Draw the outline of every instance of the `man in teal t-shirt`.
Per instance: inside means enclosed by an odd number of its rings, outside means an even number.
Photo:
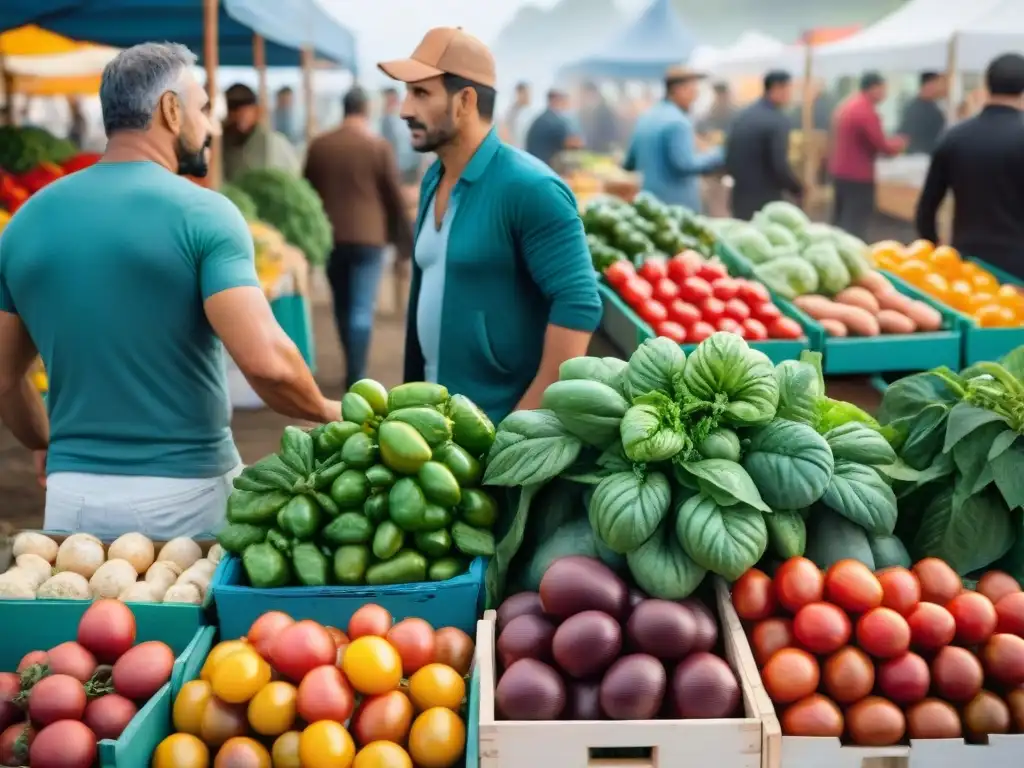
[[[191,73],[194,56],[180,45],[148,44],[125,50],[105,68],[100,96],[109,143],[102,162],[46,187],[17,212],[0,238],[0,417],[27,447],[46,452],[46,529],[87,531],[102,537],[137,530],[159,539],[218,530],[240,459],[232,439],[222,343],[263,400],[275,410],[298,419],[327,422],[341,417],[338,404],[324,399],[296,348],[276,323],[255,273],[252,237],[239,211],[223,196],[186,180],[182,175],[205,176],[213,124],[206,95]],[[49,424],[38,397],[27,388],[25,374],[38,350],[49,376]]]

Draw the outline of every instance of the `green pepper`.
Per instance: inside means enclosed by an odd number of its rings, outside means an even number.
[[[422,554],[413,550],[404,550],[389,560],[377,563],[368,568],[365,576],[367,584],[375,586],[380,585],[422,582],[426,580],[427,570],[427,561]]]
[[[428,557],[433,558],[438,558],[448,554],[452,545],[452,537],[446,529],[431,531],[425,531],[417,532],[414,537],[414,542],[417,549]]]
[[[333,558],[333,568],[334,576],[339,584],[351,586],[364,584],[370,557],[369,548],[365,545],[346,545],[338,548],[335,552]]]
[[[374,531],[374,525],[361,513],[351,511],[342,513],[323,529],[322,535],[325,542],[333,546],[352,544],[366,544],[370,542]]]
[[[287,560],[281,552],[267,542],[249,546],[242,555],[243,568],[252,587],[257,588],[272,588],[284,586],[288,583],[290,574]]]
[[[465,566],[463,562],[457,558],[453,557],[445,557],[434,561],[430,565],[428,571],[428,579],[431,581],[442,581],[450,579],[461,574],[465,570]]]
[[[307,496],[295,496],[278,514],[277,519],[278,527],[285,533],[296,539],[304,541],[312,538],[320,528],[321,516],[321,509],[314,500]]]
[[[292,498],[291,494],[282,491],[258,492],[235,490],[229,496],[227,508],[227,520],[232,523],[246,523],[256,525],[269,525],[273,523],[278,511],[286,505]]]
[[[368,481],[372,490],[386,489],[390,488],[395,482],[397,478],[391,470],[382,464],[378,464],[368,468],[364,473]]]
[[[275,528],[268,530],[266,538],[266,542],[270,544],[279,551],[286,554],[290,554],[293,548],[292,540],[279,530]]]
[[[272,454],[257,462],[244,468],[239,477],[260,485],[265,485],[277,490],[290,491],[302,475],[284,463],[280,456]],[[251,490],[246,487],[240,490]]]
[[[452,514],[448,509],[432,503],[427,503],[424,509],[420,523],[420,527],[413,530],[426,531],[434,531],[448,527],[452,521]]]
[[[347,467],[340,458],[340,455],[337,455],[325,463],[312,474],[310,478],[312,487],[318,491],[323,490],[330,487],[337,478],[346,471]]]
[[[328,582],[328,561],[315,544],[309,543],[297,544],[292,553],[292,564],[298,582],[305,586],[325,586]]]
[[[386,560],[397,554],[403,546],[405,537],[404,533],[396,524],[389,520],[385,520],[378,527],[373,537],[372,548],[373,555],[380,560]]]
[[[328,494],[320,492],[314,492],[313,497],[322,510],[330,517],[335,517],[339,514],[341,510],[331,497]]]
[[[360,425],[346,421],[338,421],[325,425],[324,429],[317,441],[317,453],[327,456],[339,453],[349,437],[361,430]]]
[[[364,515],[373,523],[378,524],[387,519],[389,512],[388,494],[385,492],[378,492],[372,494],[365,502],[363,508]]]
[[[298,427],[286,426],[283,432],[280,444],[280,454],[282,461],[301,475],[305,476],[313,472],[313,466],[315,450],[313,440],[308,433]]]
[[[217,535],[217,541],[225,551],[234,554],[242,554],[247,547],[253,544],[261,543],[267,539],[268,527],[242,523],[228,523]]]

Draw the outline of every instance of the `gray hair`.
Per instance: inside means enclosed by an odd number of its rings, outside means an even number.
[[[150,125],[159,100],[163,93],[172,91],[181,95],[181,78],[196,63],[196,56],[184,45],[173,43],[145,43],[125,49],[107,64],[103,71],[100,89],[100,97],[104,127],[108,137],[118,131],[147,129]]]

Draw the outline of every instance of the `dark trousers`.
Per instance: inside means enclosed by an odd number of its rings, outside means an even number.
[[[866,239],[868,227],[875,209],[875,186],[873,182],[868,182],[834,179],[833,184],[834,198],[832,224],[861,239]]]
[[[383,263],[383,247],[358,244],[336,244],[327,267],[327,275],[332,292],[336,324],[346,363],[346,388],[365,376],[376,304]]]

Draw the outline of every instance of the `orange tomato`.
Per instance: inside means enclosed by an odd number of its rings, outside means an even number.
[[[420,711],[436,707],[445,707],[457,712],[465,697],[465,680],[453,669],[443,664],[433,663],[422,668],[409,679],[409,695],[415,707]]]
[[[230,654],[216,665],[210,681],[214,695],[227,703],[241,704],[247,702],[269,683],[271,678],[271,667],[252,646],[247,647]]]
[[[152,768],[207,768],[210,763],[209,749],[200,739],[191,734],[175,733],[162,740],[154,752],[152,763]]]
[[[979,326],[985,328],[989,328],[1010,327],[1016,324],[1017,320],[1013,311],[1005,307],[995,304],[988,304],[977,309],[973,315]]]
[[[237,766],[246,766],[246,768],[272,768],[271,755],[263,745],[251,738],[245,737],[237,737],[229,740],[219,749],[212,768],[233,768]]]
[[[950,306],[958,310],[965,312],[970,312],[973,308],[973,287],[969,282],[958,278],[950,283],[946,299]]]
[[[413,705],[403,691],[391,691],[384,694],[368,697],[361,703],[352,720],[350,731],[359,744],[366,745],[375,741],[389,741],[405,745],[413,719]]]
[[[932,253],[935,249],[935,245],[928,240],[918,239],[906,246],[903,250],[903,255],[905,260],[926,260]]]
[[[932,272],[924,276],[921,282],[920,286],[923,290],[941,301],[946,302],[948,297],[949,289],[949,284],[944,276],[936,272]]]
[[[391,645],[397,650],[402,660],[403,674],[407,676],[411,675],[424,666],[434,661],[435,649],[435,635],[433,627],[423,619],[415,618],[407,618],[394,625],[388,632],[386,638]]]
[[[896,269],[901,262],[899,258],[886,252],[872,258],[874,266],[879,269],[893,271]]]
[[[980,293],[976,292],[971,295],[971,311],[974,312],[981,308],[989,305],[993,305],[997,303],[994,295],[990,293],[984,292]]]
[[[421,768],[450,768],[458,762],[465,750],[466,732],[465,724],[452,710],[442,707],[434,707],[420,714],[413,724],[409,739],[409,752],[415,764]]]
[[[278,736],[291,729],[294,724],[296,715],[297,689],[289,683],[281,680],[269,683],[259,690],[249,703],[247,712],[248,720],[254,731],[263,736]]]
[[[249,647],[248,643],[244,640],[233,640],[220,643],[212,648],[200,671],[200,679],[208,681],[211,679],[213,671],[219,662],[231,654],[238,650],[244,649]]]
[[[398,688],[402,677],[402,661],[396,649],[382,637],[367,635],[353,640],[346,650],[342,662],[342,669],[352,686],[361,693],[373,695],[385,693]]]
[[[193,680],[184,684],[175,699],[172,712],[172,721],[176,732],[199,736],[204,711],[213,694],[210,684],[204,680]]]
[[[928,257],[928,261],[936,271],[943,275],[948,277],[959,273],[961,262],[960,254],[953,248],[949,246],[940,246],[933,251]]]
[[[289,731],[279,736],[273,743],[271,753],[273,768],[302,768],[299,753],[299,747],[301,736],[300,731]]]
[[[893,260],[897,262],[902,260],[903,246],[899,242],[892,240],[885,240],[874,244],[871,248],[870,254],[872,259],[877,259],[881,257]]]
[[[375,741],[364,747],[356,756],[352,768],[412,768],[412,761],[408,753],[400,745],[387,741]]]
[[[352,616],[349,622],[347,635],[352,640],[369,635],[384,637],[391,628],[393,623],[393,619],[390,613],[384,608],[375,604],[366,604],[359,608]]]
[[[304,768],[350,768],[355,757],[355,745],[347,730],[339,723],[331,721],[318,721],[306,727],[300,736],[299,747],[300,764]]]
[[[1024,314],[1024,295],[1013,285],[1006,284],[999,287],[996,293],[996,300],[999,304],[1012,310],[1019,316]]]
[[[991,274],[983,269],[980,269],[971,276],[971,281],[975,289],[980,292],[987,292],[992,293],[998,290],[999,284],[997,279]]]
[[[918,286],[922,285],[924,280],[932,272],[926,261],[911,259],[903,262],[895,269],[895,273],[902,278],[913,285]]]

